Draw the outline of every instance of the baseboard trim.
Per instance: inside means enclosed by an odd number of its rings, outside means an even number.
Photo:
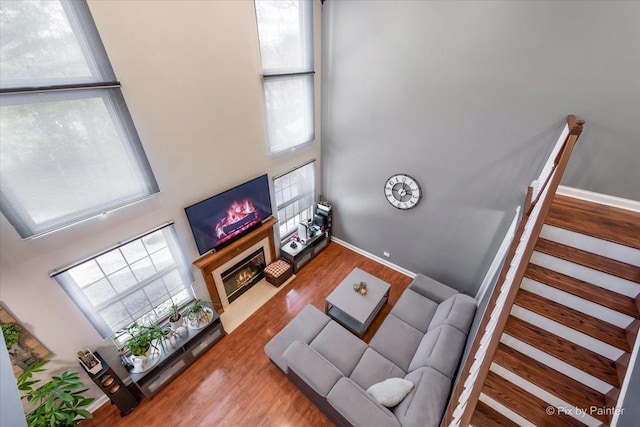
[[[338,238],[332,236],[331,239],[332,241],[356,252],[362,255],[386,266],[392,269],[413,278],[417,277],[415,273],[370,253],[359,248]]]
[[[640,212],[640,202],[629,199],[603,194],[581,189],[559,185],[556,194],[568,196],[605,205],[636,212]]]
[[[102,395],[97,398],[89,405],[85,409],[91,413],[93,413],[106,403],[109,402],[109,398],[106,395]]]

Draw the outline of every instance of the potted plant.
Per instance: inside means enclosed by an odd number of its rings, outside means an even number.
[[[20,336],[22,332],[22,328],[16,323],[3,323],[1,326],[2,331],[5,341],[7,350],[10,350],[14,345],[18,344]]]
[[[156,341],[163,338],[163,333],[161,328],[155,325],[150,326],[141,325],[136,322],[124,329],[131,337],[126,341],[125,346],[133,356],[146,356],[152,347],[157,350]]]
[[[27,392],[20,397],[35,405],[34,410],[25,417],[29,427],[44,426],[76,426],[80,420],[93,418],[91,413],[84,408],[93,402],[95,398],[87,398],[82,395],[87,390],[79,378],[79,373],[66,371],[59,376],[55,376],[43,385],[38,385],[42,380],[33,380],[33,373],[44,372],[43,366],[50,361],[44,360],[28,366],[23,373],[19,375],[17,382],[19,391]]]
[[[77,356],[83,367],[90,373],[95,375],[103,368],[101,363],[90,350],[86,349],[85,351],[78,351]]]
[[[169,318],[169,320],[171,327],[174,331],[176,330],[184,324],[184,320],[182,316],[178,310],[178,305],[174,304],[172,304],[171,309],[171,314]]]
[[[211,308],[206,305],[207,303],[200,300],[195,300],[192,304],[188,306],[184,313],[184,315],[187,320],[189,327],[195,329],[199,329],[203,327],[211,321],[213,317],[213,312]]]
[[[136,372],[143,372],[147,367],[148,359],[152,354],[152,349],[155,349],[159,354],[159,349],[156,344],[165,337],[161,328],[155,325],[149,326],[141,325],[135,322],[123,330],[131,336],[125,343],[125,348],[127,348],[131,354],[130,359]]]

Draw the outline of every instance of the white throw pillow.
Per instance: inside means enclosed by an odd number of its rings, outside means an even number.
[[[373,396],[379,403],[386,407],[393,407],[400,403],[410,392],[414,386],[413,382],[400,378],[390,378],[379,383],[372,385],[366,391]]]

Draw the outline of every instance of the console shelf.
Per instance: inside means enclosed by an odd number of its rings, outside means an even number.
[[[186,335],[177,339],[172,348],[164,343],[160,359],[153,368],[141,373],[131,373],[130,377],[146,397],[150,399],[163,387],[191,364],[203,353],[226,335],[225,331],[218,315],[214,310],[212,321],[204,328],[196,330],[188,329]]]

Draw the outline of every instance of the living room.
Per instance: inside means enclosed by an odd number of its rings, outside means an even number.
[[[161,192],[146,200],[35,239],[22,239],[3,215],[0,226],[0,300],[54,356],[55,369],[79,369],[75,352],[86,347],[109,355],[109,361],[118,361],[114,344],[102,338],[50,274],[171,220],[188,263],[200,258],[183,208],[266,173],[271,179],[315,159],[315,193],[332,202],[335,212],[333,236],[410,272],[426,274],[474,297],[529,186],[544,162],[567,114],[577,114],[588,123],[565,174],[564,185],[633,200],[640,200],[639,131],[635,123],[640,116],[638,4],[627,2],[496,3],[492,2],[369,2],[313,1],[315,141],[290,152],[271,156],[266,141],[263,76],[254,3],[247,1],[91,1],[87,2]],[[385,200],[383,189],[387,177],[402,172],[417,178],[424,195],[416,209],[397,210]],[[329,255],[344,256],[335,243],[295,279],[312,281],[311,272],[330,267]],[[194,269],[194,294],[202,300],[212,300],[202,276]],[[409,284],[391,271],[380,272],[401,287]],[[213,401],[210,408],[198,405],[190,410],[209,412],[225,406]],[[279,372],[268,371],[266,382]],[[156,397],[169,406],[168,396]],[[92,397],[102,395],[92,387]]]

